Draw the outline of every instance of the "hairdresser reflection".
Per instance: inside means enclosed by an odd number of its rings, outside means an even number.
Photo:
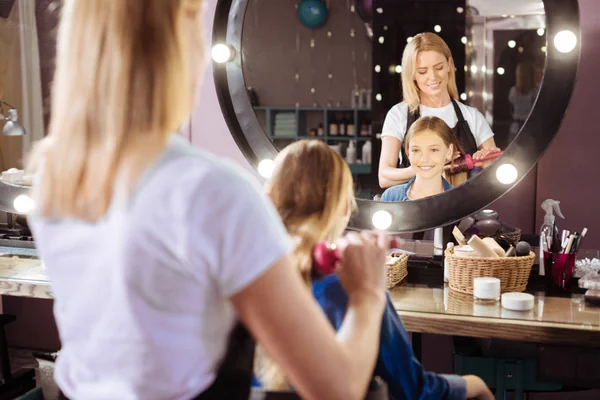
[[[417,175],[415,167],[410,165],[402,145],[406,133],[414,122],[422,116],[434,116],[444,121],[452,130],[464,154],[470,154],[475,162],[489,157],[491,153],[500,152],[494,141],[494,135],[482,114],[476,109],[458,102],[458,93],[455,77],[455,68],[451,53],[447,45],[438,35],[426,32],[416,35],[405,48],[402,60],[402,89],[404,98],[402,102],[394,106],[387,114],[382,131],[382,146],[378,177],[380,186],[386,188],[407,183]],[[460,157],[460,149],[454,149],[454,153],[449,161]]]

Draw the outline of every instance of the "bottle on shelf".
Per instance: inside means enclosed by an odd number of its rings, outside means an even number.
[[[324,130],[323,123],[319,123],[317,130],[317,136],[324,136]]]
[[[364,119],[361,124],[360,131],[360,135],[361,137],[365,137],[369,136],[368,126],[366,121]]]
[[[352,115],[350,115],[347,120],[346,132],[347,136],[351,137],[355,137],[356,135],[355,129],[354,120],[352,117]]]
[[[340,120],[339,118],[338,131],[338,132],[340,136],[346,136],[346,123],[345,117],[342,113]]]
[[[332,136],[337,136],[338,134],[338,121],[334,118],[336,117],[332,115],[332,119],[329,122],[329,135]]]
[[[370,140],[367,140],[363,146],[362,149],[362,163],[365,164],[370,165],[372,162],[372,145]]]
[[[349,143],[349,147],[346,150],[346,161],[348,164],[352,164],[356,163],[357,157],[357,151],[355,146],[354,141],[351,140]]]

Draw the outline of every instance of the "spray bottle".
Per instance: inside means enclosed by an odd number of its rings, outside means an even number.
[[[555,217],[553,211],[559,216],[564,219],[565,217],[563,216],[559,207],[560,202],[552,199],[548,199],[541,203],[541,207],[545,210],[544,222],[540,229],[540,234],[545,232],[546,236],[550,238],[549,251],[556,252],[560,250],[559,230],[557,224],[556,226]]]
[[[565,218],[562,214],[559,206],[560,202],[552,199],[546,199],[541,205],[545,212],[544,221],[540,229],[540,240],[539,275],[545,275],[545,262],[544,253],[559,253],[561,245],[559,237],[559,230],[556,224],[555,219],[554,212],[563,219]]]

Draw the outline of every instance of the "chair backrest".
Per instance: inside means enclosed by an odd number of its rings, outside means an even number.
[[[265,391],[258,388],[253,388],[250,396],[250,400],[300,400],[301,398],[296,392],[279,392]],[[389,394],[387,384],[377,377],[370,384],[365,400],[389,400]]]

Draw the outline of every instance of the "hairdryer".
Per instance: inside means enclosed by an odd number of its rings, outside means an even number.
[[[324,241],[317,243],[313,250],[313,267],[316,273],[323,276],[333,274],[335,270],[337,262],[341,260],[342,256],[341,251],[335,244],[327,241]],[[398,246],[398,242],[393,237],[390,241],[390,248],[394,248]]]

